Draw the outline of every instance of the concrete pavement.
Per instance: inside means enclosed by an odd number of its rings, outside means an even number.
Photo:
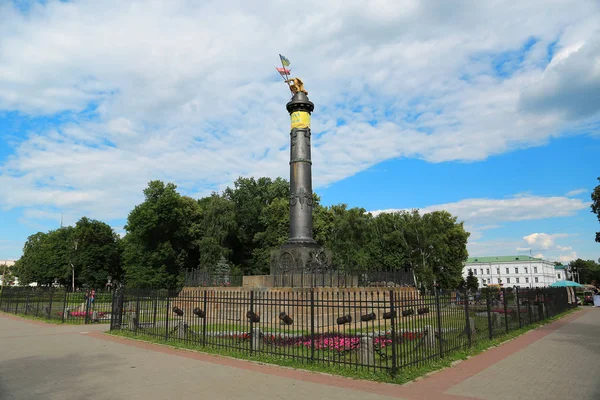
[[[102,332],[107,326],[60,326],[34,322],[0,314],[0,400],[59,399],[100,399],[105,400],[205,398],[216,399],[320,399],[369,400],[397,398],[410,399],[550,399],[559,398],[600,399],[600,377],[596,366],[600,357],[600,310],[588,308],[545,327],[537,329],[503,345],[422,380],[403,386],[361,381],[246,362],[106,336]]]

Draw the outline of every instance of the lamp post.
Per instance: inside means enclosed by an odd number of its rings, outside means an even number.
[[[72,291],[75,292],[75,268],[72,262],[71,261],[72,273]],[[78,242],[76,239],[74,242],[74,250],[77,251],[78,243]]]

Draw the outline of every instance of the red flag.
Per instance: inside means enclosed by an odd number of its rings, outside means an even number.
[[[290,75],[291,73],[291,69],[288,69],[280,67],[276,67],[276,69],[282,76],[286,75]]]

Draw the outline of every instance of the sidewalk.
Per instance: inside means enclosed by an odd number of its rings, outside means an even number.
[[[253,363],[180,350],[108,336],[101,333],[107,326],[61,326],[37,323],[0,314],[0,399],[112,399],[172,399],[185,397],[220,399],[325,399],[364,400],[403,399],[557,399],[561,398],[600,399],[600,377],[595,366],[600,358],[600,309],[587,308],[556,322],[528,333],[497,348],[492,349],[450,368],[413,383],[402,386],[355,380]]]

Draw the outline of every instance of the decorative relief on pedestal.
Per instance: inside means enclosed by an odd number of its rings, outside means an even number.
[[[281,254],[279,261],[279,269],[284,272],[287,271],[293,270],[295,266],[293,257],[289,252],[285,252]]]
[[[304,188],[300,188],[298,193],[291,193],[290,196],[290,206],[295,206],[299,202],[302,210],[303,208],[304,203],[306,203],[308,207],[313,205],[313,200],[312,193],[308,192],[306,192]]]

